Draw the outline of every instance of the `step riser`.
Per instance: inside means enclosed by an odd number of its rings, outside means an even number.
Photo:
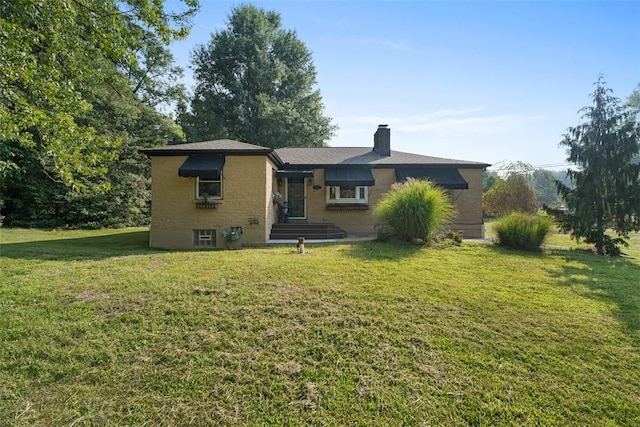
[[[331,223],[317,223],[313,224],[303,223],[288,223],[284,224],[273,224],[270,236],[270,240],[294,240],[300,237],[304,237],[306,239],[342,239],[347,237],[347,233],[343,230]]]
[[[333,229],[335,230],[317,231],[279,231],[271,232],[271,236],[282,235],[292,236],[294,235],[298,236],[323,235],[342,235],[346,236],[348,234],[342,230],[338,229]]]
[[[271,232],[272,236],[274,234],[325,234],[329,233],[333,234],[338,233],[344,233],[344,231],[340,229],[317,230],[301,229],[297,229],[293,230],[272,230]]]
[[[305,241],[320,240],[341,240],[346,238],[346,236],[334,236],[331,235],[327,236],[305,236]],[[280,240],[284,240],[297,241],[301,236],[271,236],[270,239],[275,241]]]
[[[310,225],[306,224],[278,224],[272,226],[272,229],[280,229],[284,230],[291,229],[324,229],[337,228],[335,225],[331,224]]]

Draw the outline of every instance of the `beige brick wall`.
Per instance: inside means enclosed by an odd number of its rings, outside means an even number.
[[[383,195],[396,180],[394,169],[373,169],[372,172],[377,186],[369,188],[368,200],[369,204],[369,210],[326,210],[326,187],[324,184],[324,169],[316,169],[314,172],[314,182],[322,186],[322,188],[318,190],[307,189],[308,211],[308,222],[326,222],[333,223],[346,231],[350,234],[373,233],[374,231],[375,219],[373,215],[373,209]]]
[[[274,185],[274,173],[275,167],[266,156],[226,156],[223,172],[223,198],[218,204],[216,209],[198,209],[195,203],[196,179],[179,177],[178,170],[187,157],[183,156],[152,156],[152,214],[150,243],[152,247],[172,249],[193,249],[193,229],[215,229],[217,248],[238,247],[244,244],[265,243],[277,213],[271,202]],[[242,227],[243,233],[238,241],[228,243],[221,235],[222,231],[231,227]]]
[[[381,198],[390,188],[392,184],[396,182],[395,169],[373,169],[372,172],[377,186],[370,189],[368,198],[369,204],[369,210],[358,210],[332,211],[326,209],[326,188],[324,184],[324,169],[318,169],[314,170],[314,181],[323,187],[317,191],[307,187],[307,214],[309,222],[328,222],[333,223],[346,231],[350,235],[374,232],[375,220],[373,213],[375,207]],[[456,210],[456,214],[449,228],[462,231],[465,238],[479,238],[483,236],[482,210],[481,204],[482,196],[482,169],[459,169],[461,174],[469,184],[469,190],[452,190],[452,196]]]
[[[453,230],[458,230],[463,231],[464,238],[480,238],[484,237],[484,233],[482,209],[482,169],[458,169],[462,176],[468,183],[470,187],[466,190],[454,190],[453,197],[457,213],[450,228]]]
[[[216,247],[222,248],[264,243],[269,237],[272,224],[278,221],[278,212],[272,201],[272,194],[279,190],[275,176],[276,168],[266,156],[227,156],[223,172],[223,199],[218,204],[216,209],[198,209],[195,203],[196,179],[178,177],[178,169],[188,157],[184,156],[153,156],[152,161],[152,214],[150,243],[152,247],[171,249],[193,249],[193,229],[216,229]],[[324,169],[314,170],[314,182],[322,187],[318,191],[307,185],[307,221],[312,222],[331,222],[344,229],[351,235],[374,232],[375,219],[373,215],[374,208],[380,199],[396,180],[394,169],[372,169],[377,186],[369,189],[369,210],[337,211],[326,210],[326,188],[324,184]],[[482,208],[482,169],[459,169],[462,175],[469,184],[469,190],[454,190],[452,196],[454,200],[457,214],[450,229],[463,231],[465,238],[483,237]],[[238,241],[230,242],[223,238],[222,231],[232,227],[242,227],[243,233]]]

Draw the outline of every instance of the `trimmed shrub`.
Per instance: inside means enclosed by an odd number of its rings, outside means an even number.
[[[410,242],[421,239],[426,243],[430,242],[449,220],[453,214],[454,210],[446,191],[436,186],[427,180],[408,179],[405,183],[395,183],[388,192],[384,195],[376,207],[374,213],[379,224],[378,229],[383,236],[390,234],[400,240]]]
[[[541,246],[554,224],[551,218],[545,215],[526,214],[515,212],[503,218],[496,223],[495,228],[497,236],[497,244],[501,246],[532,251],[539,250]]]

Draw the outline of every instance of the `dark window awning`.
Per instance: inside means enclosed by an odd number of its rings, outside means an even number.
[[[313,177],[313,170],[278,170],[275,175],[279,178],[296,178]]]
[[[371,170],[367,168],[357,167],[352,167],[348,168],[329,168],[325,169],[325,185],[330,186],[372,186],[376,184],[372,174]]]
[[[181,177],[198,177],[205,180],[220,180],[221,172],[225,162],[225,158],[223,155],[215,154],[195,154],[189,156],[179,169],[178,175]]]
[[[431,167],[406,167],[404,168],[396,168],[396,176],[399,181],[405,181],[409,178],[422,179],[427,179],[439,186],[448,189],[468,189],[468,184],[456,168],[450,167],[443,167],[439,168]]]

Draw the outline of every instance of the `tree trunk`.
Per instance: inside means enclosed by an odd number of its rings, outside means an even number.
[[[596,245],[597,255],[605,255],[604,248],[604,236],[603,213],[603,209],[602,204],[598,203],[596,210],[596,233],[597,231]]]

